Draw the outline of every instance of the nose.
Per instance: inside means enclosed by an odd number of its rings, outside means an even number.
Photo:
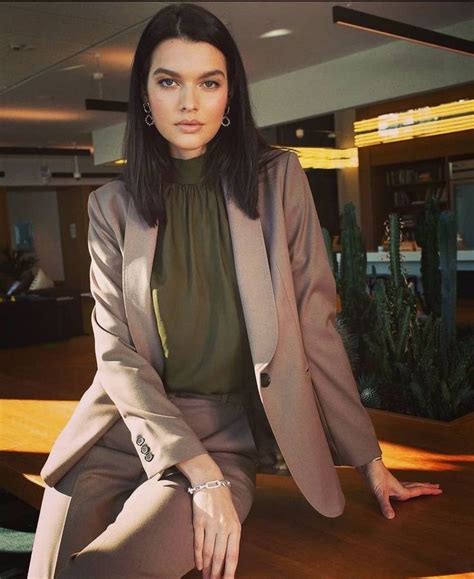
[[[197,105],[197,98],[194,93],[193,88],[184,88],[182,94],[180,102],[180,108],[187,110],[192,110],[196,109]]]

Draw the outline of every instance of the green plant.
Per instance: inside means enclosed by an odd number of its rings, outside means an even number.
[[[367,256],[360,229],[357,224],[354,204],[351,202],[345,205],[343,214],[341,242],[342,246],[340,265],[339,285],[341,293],[341,303],[347,303],[352,302],[360,296],[366,296],[366,278]]]
[[[351,345],[354,350],[353,360],[357,361],[353,368],[356,375],[369,371],[371,362],[366,341],[367,334],[374,325],[375,320],[374,309],[374,304],[370,297],[367,285],[366,269],[367,265],[367,258],[365,246],[360,229],[357,224],[354,204],[350,202],[344,206],[342,218],[341,251],[339,274],[336,280],[337,290],[341,300],[341,310],[340,315],[345,327],[352,335]]]
[[[410,386],[414,399],[415,414],[441,420],[451,420],[462,415],[463,411],[473,410],[474,380],[474,335],[462,340],[453,340],[446,345],[442,335],[442,319],[431,314],[427,316],[420,316],[414,327],[414,332],[409,355],[408,365],[413,371]]]
[[[441,337],[443,344],[442,352],[443,356],[443,363],[447,365],[447,353],[450,347],[456,338],[456,306],[457,284],[456,267],[457,269],[457,246],[456,241],[457,233],[456,215],[451,211],[443,211],[440,216],[438,227],[438,240],[440,251],[441,285]]]
[[[332,245],[332,240],[329,232],[326,228],[322,227],[322,231],[325,244],[329,262],[332,268],[335,279],[339,278],[338,277],[338,264],[336,256],[334,253]]]
[[[22,274],[30,269],[38,262],[38,258],[34,255],[26,256],[27,252],[20,250],[13,250],[8,248],[2,251],[3,256],[0,260],[0,272],[15,280],[20,278]]]
[[[373,374],[363,374],[359,376],[357,383],[359,390],[362,403],[366,406],[371,408],[382,409],[382,400],[379,391],[377,381],[377,377]]]
[[[399,215],[391,214],[386,224],[386,235],[389,244],[390,274],[386,280],[377,279],[372,297],[367,291],[366,253],[352,203],[346,205],[343,213],[341,262],[338,270],[328,235],[324,235],[329,260],[332,264],[342,308],[336,317],[337,325],[354,372],[362,401],[366,406],[441,420],[451,420],[474,409],[474,328],[463,328],[460,333],[456,326],[456,224],[453,212],[439,212],[436,200],[428,200],[424,217],[417,232],[417,240],[420,246],[424,295],[417,297],[407,279],[400,251],[401,233]],[[418,307],[418,299],[422,305],[422,311]]]
[[[422,217],[416,229],[416,239],[417,243],[421,248],[421,273],[423,289],[423,293],[420,299],[423,311],[427,314],[433,313],[436,316],[441,317],[441,275],[439,269],[439,248],[438,237],[439,207],[439,201],[430,196],[427,201],[425,207],[425,213]]]
[[[336,328],[338,332],[342,339],[343,344],[353,371],[355,372],[359,364],[358,345],[358,340],[356,335],[350,331],[340,312],[336,316]]]
[[[365,340],[368,345],[373,361],[372,371],[374,375],[374,387],[378,392],[383,406],[388,409],[410,412],[410,387],[406,386],[410,379],[410,370],[407,364],[407,359],[412,328],[416,317],[416,297],[407,282],[401,259],[400,248],[401,234],[398,214],[390,214],[387,234],[389,242],[390,276],[386,281],[378,280],[375,287],[374,297],[376,314],[376,321],[372,332],[367,335]]]

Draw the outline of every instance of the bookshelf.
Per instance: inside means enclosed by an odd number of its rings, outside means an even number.
[[[474,155],[474,129],[445,134],[440,134],[359,148],[359,190],[361,227],[368,251],[376,251],[383,241],[384,235],[384,223],[391,212],[398,212],[404,221],[406,237],[414,237],[414,224],[424,210],[427,196],[431,195],[440,199],[440,209],[454,209],[452,195],[452,183],[448,169],[450,160]],[[396,112],[453,102],[462,99],[474,98],[474,82],[455,86],[362,106],[356,109],[356,120],[368,119]]]
[[[431,159],[427,159],[415,162],[409,162],[378,166],[373,168],[373,189],[385,200],[382,206],[383,210],[380,214],[381,219],[391,213],[398,213],[401,219],[401,227],[402,241],[415,242],[415,231],[421,215],[424,211],[426,202],[430,197],[438,199],[441,210],[449,208],[449,187],[447,167],[447,159],[443,157]]]

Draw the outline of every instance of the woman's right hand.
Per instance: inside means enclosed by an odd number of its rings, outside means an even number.
[[[238,561],[241,531],[241,524],[235,508],[229,487],[217,487],[210,489],[204,489],[193,494],[193,511],[194,545],[196,565],[198,570],[203,570],[203,579],[215,579],[220,578],[222,573],[223,579],[234,579]]]
[[[193,518],[195,562],[198,570],[203,570],[203,579],[215,579],[220,577],[221,571],[223,579],[234,579],[236,569],[238,561],[241,530],[241,524],[233,502],[230,487],[219,486],[211,489],[203,489],[193,494]],[[206,481],[224,479],[221,469],[208,452],[177,463],[177,466],[188,479],[191,486],[195,486]]]

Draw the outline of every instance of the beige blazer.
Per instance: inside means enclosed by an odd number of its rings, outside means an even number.
[[[285,152],[269,166],[259,181],[259,219],[252,220],[237,207],[224,190],[238,283],[258,389],[254,398],[255,414],[262,410],[270,427],[275,450],[280,451],[295,482],[310,504],[326,517],[337,517],[344,511],[345,500],[335,465],[361,465],[382,453],[370,417],[361,402],[350,364],[335,325],[336,305],[336,288],[307,177],[295,153]],[[98,368],[92,383],[80,400],[72,416],[56,440],[41,473],[46,484],[52,487],[120,417],[124,420],[148,478],[161,475],[167,467],[207,451],[184,419],[182,414],[166,395],[161,378],[164,358],[151,299],[150,280],[158,227],[150,228],[141,221],[122,182],[112,181],[90,193],[88,204],[89,220],[90,284],[95,303],[91,317]],[[269,449],[261,447],[257,432],[256,445],[262,455]]]

